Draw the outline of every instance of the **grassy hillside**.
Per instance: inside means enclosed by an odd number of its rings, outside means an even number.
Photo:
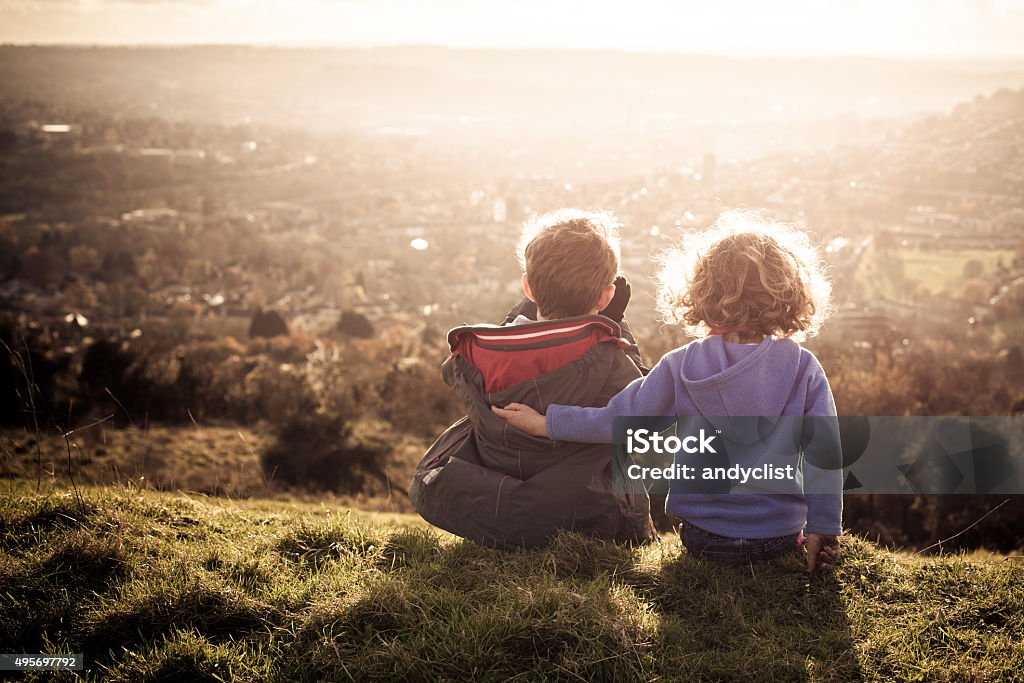
[[[408,434],[390,435],[389,450],[381,465],[394,483],[386,489],[377,482],[368,482],[363,492],[348,495],[331,492],[317,492],[289,485],[273,472],[265,473],[260,464],[260,456],[274,440],[272,428],[264,423],[253,427],[205,425],[188,427],[161,425],[112,429],[101,425],[72,435],[67,444],[58,431],[44,431],[39,434],[12,428],[0,428],[0,480],[34,482],[38,479],[49,487],[69,487],[68,450],[70,444],[73,477],[77,484],[101,485],[145,482],[146,488],[161,490],[184,490],[234,498],[261,498],[327,500],[336,505],[347,504],[363,509],[393,512],[412,512],[413,508],[404,491],[412,471],[429,442]],[[379,423],[360,421],[352,425],[356,440],[382,434],[386,428]]]
[[[236,497],[265,496],[273,490],[261,472],[258,455],[271,439],[267,431],[243,427],[205,426],[201,428],[173,427],[159,425],[145,428],[106,429],[101,425],[70,437],[74,477],[78,484],[110,484],[143,478],[152,487],[163,490],[187,490]],[[67,485],[68,463],[67,446],[58,431],[43,431],[37,436],[27,430],[0,429],[0,478],[33,481],[38,477],[45,482]]]
[[[1008,560],[976,563],[962,558],[924,559],[887,553],[864,541],[848,538],[844,562],[834,577],[806,579],[796,558],[747,568],[722,568],[689,557],[672,535],[661,546],[632,550],[565,535],[548,550],[514,553],[487,550],[434,531],[413,517],[353,512],[324,506],[210,498],[115,487],[86,489],[82,502],[66,492],[37,493],[22,485],[6,490],[0,502],[0,642],[8,652],[84,652],[90,680],[430,680],[434,679],[683,680],[1007,680],[1024,671],[1024,568]]]

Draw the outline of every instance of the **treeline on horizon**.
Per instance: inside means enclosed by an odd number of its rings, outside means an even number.
[[[442,333],[429,329],[417,334],[376,334],[352,323],[319,338],[278,328],[274,337],[232,338],[191,339],[172,329],[137,335],[111,335],[68,346],[49,327],[0,322],[0,419],[9,434],[66,433],[104,418],[104,428],[124,429],[146,424],[260,426],[274,436],[259,455],[264,472],[294,491],[373,495],[403,491],[415,462],[394,457],[398,440],[412,438],[425,446],[463,412],[457,398],[440,380],[439,366],[446,354]],[[953,353],[964,345],[949,338],[922,341],[899,354],[818,342],[813,348],[829,375],[840,415],[1021,415],[1024,411],[1021,359],[997,354]],[[846,495],[845,527],[892,547],[928,547],[942,540],[941,550],[984,548],[1007,553],[1024,547],[1024,496]],[[664,337],[641,342],[650,363],[679,341]],[[662,515],[657,522],[668,530],[672,522]],[[412,510],[404,498],[397,509]]]
[[[701,118],[726,120],[742,111],[748,116],[764,115],[749,102],[788,102],[808,120],[846,115],[853,109],[878,118],[946,108],[973,93],[990,91],[1024,79],[1024,64],[1019,60],[907,60],[860,57],[740,59],[719,55],[570,50],[457,49],[427,46],[402,46],[367,48],[292,48],[261,46],[5,46],[0,46],[0,82],[10,101],[46,101],[65,105],[87,103],[144,109],[156,102],[163,113],[218,121],[226,112],[251,115],[258,121],[288,122],[300,115],[320,129],[333,129],[368,120],[389,120],[398,112],[414,116],[426,112],[488,114],[503,122],[506,115],[560,122],[561,129],[571,131],[576,117],[663,112],[698,112]],[[358,97],[336,97],[338,92],[358,92]],[[315,116],[319,104],[327,108],[327,116]],[[857,104],[872,99],[870,109]]]

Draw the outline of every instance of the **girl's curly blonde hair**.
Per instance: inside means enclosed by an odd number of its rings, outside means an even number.
[[[681,244],[660,255],[658,308],[666,322],[683,325],[687,335],[699,337],[717,329],[793,338],[799,341],[816,334],[824,321],[832,312],[830,284],[824,273],[825,267],[818,251],[810,242],[807,234],[788,225],[766,220],[751,212],[730,211],[725,213],[707,230],[684,236]]]

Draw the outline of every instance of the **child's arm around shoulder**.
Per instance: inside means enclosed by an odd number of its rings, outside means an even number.
[[[617,416],[657,416],[674,415],[678,391],[680,391],[679,366],[682,356],[680,348],[663,357],[645,377],[637,378],[614,396],[605,407],[588,407],[557,405],[549,405],[545,416],[524,405],[514,403],[504,407],[492,406],[492,411],[514,427],[533,435],[559,440],[594,443],[610,443],[612,439],[612,421]]]

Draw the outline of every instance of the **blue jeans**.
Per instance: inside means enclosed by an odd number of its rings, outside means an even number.
[[[774,558],[797,550],[802,539],[801,533],[778,537],[748,539],[727,537],[714,534],[684,521],[680,529],[680,539],[690,554],[723,564],[740,565]]]

